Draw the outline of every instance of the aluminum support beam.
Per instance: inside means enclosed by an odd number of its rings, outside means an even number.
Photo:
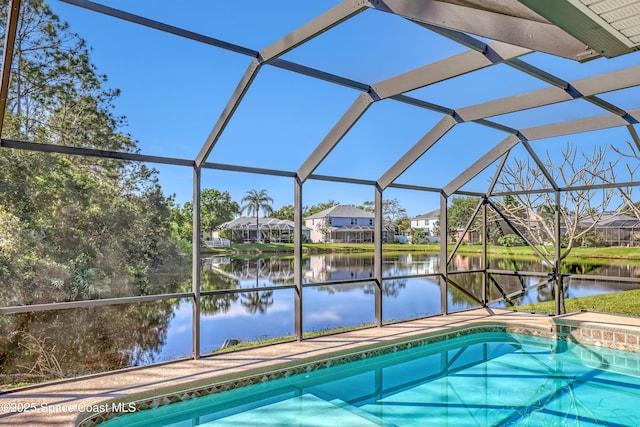
[[[493,275],[501,275],[521,277],[537,277],[544,278],[549,277],[547,272],[523,271],[504,270],[500,269],[487,269],[487,272]]]
[[[544,281],[544,282],[539,283],[529,286],[517,291],[507,294],[501,289],[500,290],[504,298],[498,298],[487,303],[490,305],[502,301],[507,301],[518,296],[526,294],[528,291],[539,288],[543,286],[547,285],[548,282]],[[497,282],[493,279],[495,286],[498,287]]]
[[[488,227],[487,204],[483,198],[482,211],[482,222],[483,226],[482,243],[482,268],[483,272],[482,277],[482,285],[481,298],[484,306],[486,306],[488,299],[488,275],[487,271],[488,265]]]
[[[452,251],[447,258],[447,264],[450,264],[452,260],[463,241],[465,234],[469,231],[472,226],[474,221],[480,210],[485,204],[485,200],[486,199],[482,198],[477,205],[472,214],[468,220],[463,231],[462,236],[456,243]]]
[[[307,179],[314,180],[325,181],[345,183],[361,185],[369,186],[373,186],[377,183],[372,180],[366,180],[354,178],[339,177],[323,175],[313,174]]]
[[[21,0],[12,0],[8,10],[3,55],[1,76],[0,79],[0,134],[1,136],[4,123],[4,118],[8,96],[9,86],[14,49],[20,11]],[[0,140],[0,145],[3,143]]]
[[[445,116],[410,149],[383,175],[378,180],[378,184],[382,190],[386,189],[391,184],[438,141],[458,122],[453,116]]]
[[[191,167],[195,164],[193,160],[130,153],[65,146],[19,141],[7,139],[1,139],[0,147],[42,152],[56,153],[130,161]],[[208,169],[284,177],[292,178],[296,177],[296,172],[225,164],[207,162],[202,165],[202,169]],[[327,181],[363,185],[376,185],[376,181],[342,177],[312,174],[307,178],[312,180]],[[440,193],[440,188],[401,184],[392,184],[388,187]]]
[[[555,214],[554,218],[555,234],[555,245],[553,275],[556,284],[555,307],[555,314],[557,315],[564,314],[564,293],[562,280],[561,259],[561,220],[560,209],[561,207],[560,192],[556,190],[555,195]]]
[[[525,237],[511,221],[491,200],[487,200],[487,202],[494,210],[512,229],[519,237],[523,239],[526,244],[542,259],[547,266],[553,268],[554,264],[550,261],[547,258],[540,250]]]
[[[440,289],[440,300],[441,314],[446,315],[448,314],[448,265],[447,259],[448,255],[448,236],[447,232],[448,228],[448,220],[447,209],[448,199],[446,195],[442,194],[440,196],[440,223],[439,227],[440,239],[439,268],[441,276]]]
[[[275,176],[286,177],[291,178],[295,177],[295,172],[263,168],[251,167],[217,163],[213,163],[207,162],[202,165],[202,168],[207,169],[222,170],[227,171],[257,174]]]
[[[200,218],[201,214],[200,194],[201,190],[201,168],[193,167],[193,193],[192,232],[192,321],[192,342],[193,358],[197,360],[201,355],[200,339],[201,335],[200,323],[200,308],[201,304],[200,287],[200,238],[201,222]]]
[[[366,111],[375,100],[370,94],[365,92],[358,96],[358,97],[336,124],[297,171],[297,175],[303,184],[313,172],[346,134],[357,121]]]
[[[226,106],[205,142],[195,160],[197,167],[201,167],[206,160],[211,151],[223,132],[255,78],[262,64],[259,60],[254,58],[249,65]]]
[[[629,123],[623,118],[612,114],[609,114],[542,126],[522,130],[523,138],[529,141],[573,134],[616,127],[624,126],[630,128]],[[520,140],[517,136],[513,135],[504,140],[443,188],[443,191],[448,195],[455,193],[463,186],[517,144]],[[629,114],[634,117],[640,117],[640,109],[629,110]]]
[[[484,302],[479,299],[478,298],[478,297],[474,295],[462,286],[458,284],[452,279],[448,277],[447,282],[452,285],[456,288],[462,293],[477,303],[482,306],[484,306]]]
[[[640,278],[636,277],[615,277],[603,275],[578,274],[577,274],[568,274],[563,277],[566,277],[573,279],[587,280],[600,281],[610,281],[628,283],[640,283]]]
[[[566,95],[559,92],[554,94],[553,91],[548,91],[544,94],[535,95],[524,101],[528,108],[534,108],[536,104],[547,105],[544,100],[545,96],[550,98],[547,102],[558,102],[564,98],[571,99],[581,98],[599,107],[622,117],[630,124],[635,124],[639,121],[622,109],[594,95],[600,93],[612,91],[618,88],[629,87],[637,85],[638,77],[638,70],[633,67],[629,69],[612,72],[608,78],[602,75],[577,81],[575,85],[517,58],[504,59],[505,64],[524,73],[548,83],[562,90]],[[425,27],[448,38],[477,51],[483,51],[483,43],[466,34],[451,30],[439,28],[432,25],[420,24]],[[506,109],[501,112],[495,103],[487,103],[485,107],[487,112],[483,114],[484,108],[480,107],[474,111],[464,111],[466,117],[459,113],[467,122],[475,117],[489,117],[510,112]],[[479,119],[474,121],[480,124],[487,125]],[[588,55],[577,59],[582,60],[587,59]],[[501,99],[496,103],[501,105]],[[517,104],[524,102],[520,99]],[[608,88],[606,82],[611,84]]]
[[[544,52],[574,60],[584,60],[591,57],[598,57],[598,53],[588,48],[581,42],[555,25],[506,15],[434,0],[385,0],[375,3],[374,8],[387,12],[391,12],[417,22],[473,34],[527,48],[537,51]]]
[[[575,87],[583,96],[590,96],[640,85],[640,65],[623,69],[570,82],[571,86]]]
[[[539,188],[541,189],[536,188],[536,189],[523,190],[503,191],[492,193],[491,196],[513,196],[517,195],[538,194],[546,194],[555,192],[555,189],[543,188]],[[560,192],[564,189],[560,188]],[[592,189],[590,186],[588,189]]]
[[[590,95],[586,96],[570,83],[562,79],[523,61],[516,58],[504,62],[508,65],[518,70],[566,91],[573,99],[582,98],[586,101],[614,114],[621,116],[629,123],[637,123],[637,120],[629,115],[626,111],[594,95]],[[607,78],[602,75],[597,78]],[[623,78],[620,82],[626,82]]]
[[[509,153],[508,152],[503,155],[499,165],[498,166],[487,191],[485,195],[485,199],[491,196],[495,187],[506,162],[508,158]]]
[[[606,129],[616,127],[627,126],[629,123],[621,117],[611,114],[603,115],[559,123],[541,126],[522,130],[522,133],[526,139],[530,141],[585,132]],[[640,109],[629,110],[629,114],[635,117],[640,117]]]
[[[560,187],[559,191],[563,192],[568,191],[594,190],[599,189],[616,188],[633,187],[640,186],[640,181],[629,181],[625,182],[605,183],[578,186],[564,187]],[[494,193],[493,196],[501,196],[523,194],[550,193],[555,191],[551,189],[533,189],[531,190],[509,191]]]
[[[371,86],[382,100],[419,88],[436,83],[499,63],[505,60],[532,52],[530,50],[498,42],[489,43],[483,53],[472,50],[466,51],[461,53],[388,79]],[[491,56],[486,52],[492,52]]]
[[[367,91],[370,87],[368,84],[348,78],[323,71],[279,58],[272,61],[268,64],[274,67],[289,71],[341,86],[361,91]]]
[[[297,341],[302,341],[303,335],[303,277],[302,254],[303,217],[302,214],[303,205],[302,190],[303,192],[302,183],[297,177],[294,180],[294,228],[295,232],[294,239],[294,283],[295,287],[294,292],[294,333]]]
[[[267,47],[260,52],[260,56],[264,62],[268,62],[280,56],[315,37],[323,32],[328,30],[366,9],[367,7],[363,0],[345,0],[307,23],[301,27]]]
[[[408,184],[392,183],[386,188],[394,188],[421,191],[439,193],[441,193],[441,188],[423,186],[413,185]]]
[[[194,160],[181,159],[158,156],[146,155],[135,153],[118,152],[105,150],[91,149],[86,148],[39,143],[18,141],[7,139],[2,139],[1,147],[41,152],[57,153],[91,157],[108,158],[116,160],[123,160],[182,166],[192,167],[194,164]]]
[[[557,192],[559,188],[553,177],[545,165],[538,156],[536,152],[532,148],[528,141],[524,140],[523,139],[522,143],[525,148],[534,161],[540,169],[543,174],[551,186]]]
[[[383,219],[382,208],[383,197],[382,190],[379,186],[375,185],[374,188],[374,222],[375,226],[374,231],[374,263],[375,285],[375,299],[374,303],[375,319],[376,326],[381,327],[383,322],[383,309],[382,300],[383,274],[382,270],[383,264],[382,235],[384,217]]]
[[[444,194],[451,195],[456,192],[463,186],[474,178],[498,159],[522,141],[517,135],[510,135],[484,155],[452,181],[443,188]]]
[[[561,102],[573,99],[566,91],[554,87],[550,87],[539,90],[483,103],[457,109],[456,111],[465,121],[469,121],[506,114]]]
[[[111,298],[88,300],[39,304],[0,307],[0,315],[5,315],[32,312],[48,311],[96,307],[108,305],[137,304],[171,299],[192,298],[192,292],[179,293],[151,295],[136,296],[132,297]]]
[[[640,150],[640,138],[634,127],[632,125],[628,125],[627,128],[636,147]]]
[[[257,51],[253,50],[217,39],[157,21],[153,20],[117,9],[93,2],[84,0],[61,0],[59,1],[123,20],[136,24],[164,32],[228,50],[254,57],[257,56]]]

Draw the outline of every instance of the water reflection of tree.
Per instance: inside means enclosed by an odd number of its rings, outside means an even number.
[[[546,285],[543,285],[537,288],[537,302],[542,302],[555,301],[555,297],[557,290],[557,282],[546,278],[541,278],[539,282],[546,282]],[[566,282],[563,285],[563,300],[569,297],[570,284]]]
[[[460,287],[464,289],[469,293],[473,295],[480,300],[482,293],[482,273],[469,273],[465,274],[449,275],[449,280],[455,282]],[[469,306],[470,305],[476,306],[479,304],[461,290],[450,284],[448,287],[452,303],[459,305]]]
[[[239,280],[229,277],[210,268],[203,268],[201,272],[201,291],[222,290],[226,290],[237,289],[239,285]],[[238,300],[238,295],[235,293],[224,293],[226,294],[208,295],[201,297],[201,303],[200,310],[202,314],[207,314],[211,315],[221,312],[223,313],[228,312],[232,304]]]
[[[245,307],[249,313],[253,314],[257,313],[264,314],[267,312],[267,308],[274,303],[273,297],[273,291],[272,290],[268,291],[255,291],[241,294],[242,299],[240,304]]]
[[[562,267],[562,272],[566,274],[588,274],[603,266],[603,263],[598,263],[591,261],[582,260],[578,262],[563,262]]]
[[[96,373],[156,362],[167,337],[168,326],[174,315],[174,309],[179,303],[176,299],[155,302],[27,313],[4,316],[0,326],[0,371],[4,385],[19,382],[37,382],[51,379]]]
[[[382,287],[382,295],[386,297],[390,297],[397,298],[399,295],[402,289],[405,289],[407,284],[407,279],[384,279]],[[368,294],[376,292],[373,283],[365,288],[365,293]]]

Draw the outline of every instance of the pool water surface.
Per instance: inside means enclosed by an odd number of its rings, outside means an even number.
[[[506,425],[548,426],[640,426],[640,379],[637,375],[637,354],[524,335],[499,332],[480,332],[309,372],[119,417],[102,424],[106,426],[279,426],[290,425],[313,426],[483,426]],[[618,360],[631,360],[622,367]]]

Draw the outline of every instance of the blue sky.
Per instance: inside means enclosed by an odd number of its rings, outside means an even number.
[[[117,112],[128,117],[127,129],[145,154],[194,159],[249,63],[251,58],[54,1],[51,8],[93,47],[92,58],[99,71],[109,76],[109,86],[123,90],[117,102]],[[263,68],[207,161],[212,162],[295,171],[357,97],[359,92],[268,66]],[[287,54],[282,58],[371,84],[461,52],[466,48],[398,17],[370,9]],[[179,4],[163,0],[111,1],[101,3],[259,51],[336,4],[337,0],[315,1],[283,0],[275,2],[241,1],[190,1]],[[439,114],[386,99],[374,104],[319,167],[315,173],[376,180],[443,117]],[[459,124],[400,177],[396,182],[435,187],[444,185],[505,137],[504,133],[471,123]],[[411,92],[411,96],[451,108],[458,108],[548,86],[505,65],[499,65]],[[291,179],[204,169],[202,187],[229,191],[237,202],[251,189],[266,189],[274,201],[274,208],[293,203],[293,183]],[[570,81],[640,63],[640,52],[615,59],[600,59],[583,64],[538,53],[521,58]],[[570,107],[561,104],[493,118],[504,125],[523,128],[599,114],[604,112],[587,103],[573,101]],[[366,186],[309,181],[304,185],[303,204],[310,205],[331,200],[357,204],[373,199],[373,189]],[[622,144],[629,138],[624,128],[533,142],[543,158],[547,149],[553,158],[568,140],[590,147],[596,144]],[[165,193],[175,193],[179,204],[191,199],[192,169],[157,165]],[[397,198],[411,217],[439,207],[437,194],[391,189],[385,191],[384,198]],[[640,90],[631,89],[601,96],[625,108],[639,108]],[[483,192],[492,173],[487,170],[464,188]]]

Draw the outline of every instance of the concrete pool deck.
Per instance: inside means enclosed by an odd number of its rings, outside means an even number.
[[[263,371],[288,364],[300,363],[369,346],[380,345],[431,333],[476,324],[497,323],[507,325],[522,326],[551,331],[561,325],[574,333],[587,331],[581,325],[610,331],[611,339],[630,343],[634,352],[640,343],[640,318],[584,312],[555,317],[496,309],[476,309],[463,312],[365,329],[307,339],[301,342],[290,342],[205,357],[198,360],[185,360],[159,365],[132,369],[96,376],[43,385],[0,395],[0,425],[58,426],[73,426],[89,415],[100,405],[113,400],[126,404],[132,401],[214,383],[226,379],[243,376],[250,372]],[[602,339],[605,335],[588,332],[590,341]]]

